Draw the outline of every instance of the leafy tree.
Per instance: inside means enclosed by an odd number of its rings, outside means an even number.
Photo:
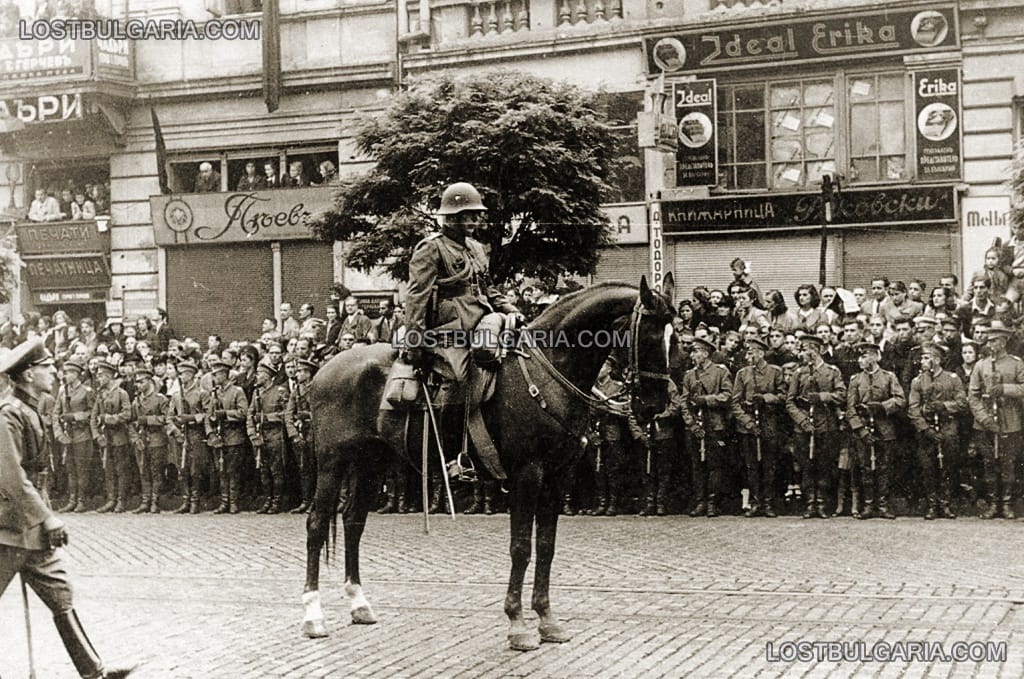
[[[499,71],[461,77],[446,75],[413,83],[409,90],[398,94],[384,114],[362,122],[355,138],[359,149],[377,162],[367,174],[343,181],[335,197],[333,208],[314,219],[311,228],[320,239],[351,242],[348,264],[364,270],[381,265],[397,280],[407,279],[409,255],[417,242],[437,226],[432,214],[446,185],[458,181],[469,181],[480,191],[488,210],[486,223],[475,236],[490,247],[492,277],[500,283],[517,274],[549,278],[564,274],[585,275],[593,272],[598,259],[598,248],[611,242],[610,224],[599,206],[609,193],[608,179],[613,161],[613,138],[598,94],[517,72]]]
[[[1016,146],[1011,172],[1011,176],[1009,183],[1012,207],[1010,216],[1011,226],[1018,226],[1024,224],[1024,143],[1020,142]]]

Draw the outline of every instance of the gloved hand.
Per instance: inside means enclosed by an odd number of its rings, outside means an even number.
[[[698,439],[702,439],[706,437],[706,433],[702,427],[698,425],[694,425],[690,428],[692,435]]]
[[[871,438],[871,433],[868,427],[862,427],[855,432],[855,434],[861,441],[868,442]]]
[[[978,423],[984,431],[993,432],[999,432],[999,426],[998,422],[994,417],[990,417],[980,421]]]
[[[943,401],[934,401],[929,404],[929,410],[931,415],[936,415],[943,416],[948,412]]]
[[[810,407],[811,403],[808,399],[800,396],[796,396],[794,400],[795,404],[799,407],[805,409]]]
[[[264,446],[264,440],[262,436],[254,436],[250,438],[253,448]]]
[[[885,406],[880,402],[870,402],[866,404],[866,405],[873,417],[877,419],[886,416]]]
[[[935,443],[941,442],[941,433],[932,428],[926,428],[922,433],[923,437],[929,441]]]
[[[998,382],[990,385],[987,391],[988,396],[991,398],[1000,398],[1004,395],[1004,391],[1003,384]]]
[[[70,436],[65,433],[64,432],[56,437],[58,442],[63,445],[68,445],[72,442]]]
[[[812,392],[814,393],[809,394],[808,399],[810,404],[814,405],[818,405],[823,403],[822,399],[821,394],[817,392]]]
[[[753,406],[760,410],[763,410],[765,405],[765,400],[763,394],[756,394],[751,397],[751,402]]]
[[[809,434],[814,432],[815,430],[813,422],[808,418],[801,426],[800,424],[800,429],[803,433],[807,433]]]
[[[55,516],[50,516],[44,522],[43,528],[46,533],[47,544],[51,550],[67,545],[69,541],[68,535],[63,521]]]
[[[111,425],[117,424],[118,416],[113,414],[103,414],[103,420],[104,424]]]

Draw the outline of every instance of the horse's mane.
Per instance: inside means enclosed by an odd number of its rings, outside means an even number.
[[[592,297],[600,296],[607,291],[620,290],[627,290],[636,295],[639,289],[635,286],[619,281],[600,282],[569,294],[562,297],[552,304],[530,323],[530,327],[539,328],[549,328],[558,326],[570,313],[579,309],[581,302]]]

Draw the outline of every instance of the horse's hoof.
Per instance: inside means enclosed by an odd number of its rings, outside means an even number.
[[[327,630],[323,620],[304,620],[302,626],[303,634],[308,638],[324,638],[328,636]]]
[[[377,620],[369,606],[361,606],[351,610],[351,615],[353,624],[358,624],[369,625],[376,624]]]
[[[565,643],[571,641],[572,635],[561,625],[557,623],[551,623],[549,624],[541,624],[538,628],[540,635],[541,643]]]
[[[531,632],[523,632],[519,633],[510,633],[508,636],[510,649],[518,651],[528,651],[537,650],[539,646],[537,635]]]

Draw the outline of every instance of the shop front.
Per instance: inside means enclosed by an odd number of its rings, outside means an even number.
[[[18,249],[25,264],[24,278],[33,308],[42,314],[51,316],[58,309],[65,309],[74,320],[87,316],[101,322],[105,317],[105,305],[111,282],[109,232],[99,230],[96,220],[74,222],[24,223],[17,226]]]
[[[163,251],[162,286],[166,294],[166,309],[179,335],[199,338],[216,333],[227,339],[258,338],[263,318],[276,318],[280,302],[290,302],[296,314],[303,303],[313,303],[318,316],[329,301],[332,284],[336,281],[333,244],[313,240],[307,224],[311,216],[330,207],[333,188],[324,187],[235,192],[163,195],[150,197],[155,242]]]

